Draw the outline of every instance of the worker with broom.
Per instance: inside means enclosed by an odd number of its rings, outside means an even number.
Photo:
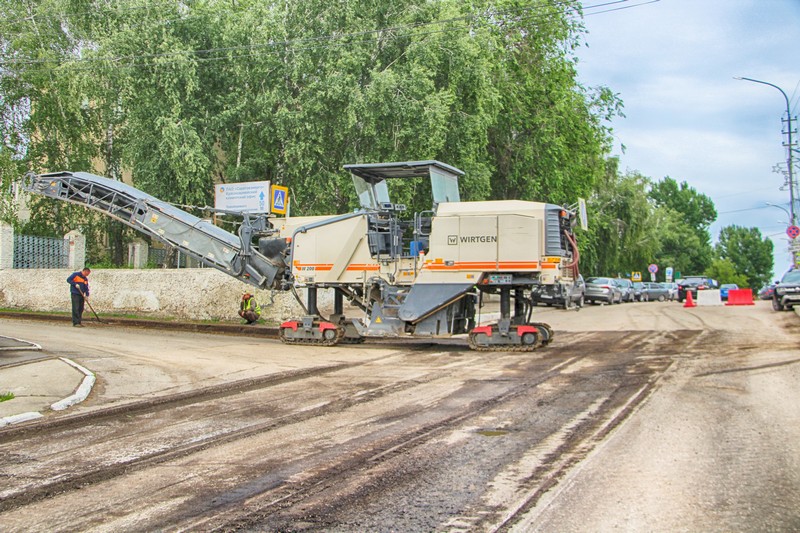
[[[72,322],[74,327],[83,327],[82,323],[82,316],[84,309],[84,305],[89,296],[89,288],[88,277],[91,271],[89,268],[85,267],[80,271],[73,273],[66,279],[70,286],[70,290],[72,309]]]

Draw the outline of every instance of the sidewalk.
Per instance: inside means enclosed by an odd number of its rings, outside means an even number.
[[[17,365],[0,367],[0,394],[13,393],[15,398],[0,403],[0,427],[41,417],[44,412],[51,410],[62,410],[85,399],[95,381],[92,373],[67,359],[60,358],[34,361]]]

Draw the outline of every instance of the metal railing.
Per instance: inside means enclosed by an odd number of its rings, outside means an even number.
[[[57,238],[34,236],[14,235],[14,246],[13,269],[59,269],[68,268],[69,254],[69,241],[62,238]]]

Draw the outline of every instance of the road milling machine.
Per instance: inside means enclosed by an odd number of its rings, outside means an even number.
[[[530,351],[553,341],[553,331],[547,324],[531,321],[534,293],[546,286],[568,291],[577,275],[578,250],[573,233],[576,212],[553,204],[517,200],[461,202],[457,182],[463,171],[435,160],[424,161],[344,165],[352,177],[361,208],[351,213],[329,216],[280,218],[254,213],[228,213],[241,217],[236,235],[123,183],[83,172],[61,172],[26,176],[25,189],[48,197],[77,203],[102,212],[206,264],[258,288],[293,291],[304,310],[304,316],[284,321],[278,330],[283,343],[326,345],[361,342],[367,337],[438,338],[464,334],[471,348],[482,351]],[[433,201],[430,210],[413,213],[390,199],[391,181],[428,178]],[[494,322],[480,325],[480,315],[488,295],[498,295],[499,311]],[[318,307],[318,291],[333,290],[333,314],[324,318]],[[345,315],[345,300],[358,312]],[[305,302],[298,295],[297,288],[307,289]]]

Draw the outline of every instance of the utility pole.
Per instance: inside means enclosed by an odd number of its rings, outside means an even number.
[[[788,181],[790,196],[790,225],[796,225],[797,221],[795,209],[795,190],[794,167],[794,160],[795,144],[793,141],[793,136],[796,132],[793,128],[793,118],[791,112],[791,107],[789,99],[785,91],[778,86],[768,82],[745,77],[735,77],[735,79],[753,82],[770,86],[780,91],[785,100],[787,117],[781,121],[787,123],[787,130],[782,133],[787,135],[787,140],[784,144],[787,148]],[[793,248],[792,253],[792,266],[797,266],[797,255]]]

